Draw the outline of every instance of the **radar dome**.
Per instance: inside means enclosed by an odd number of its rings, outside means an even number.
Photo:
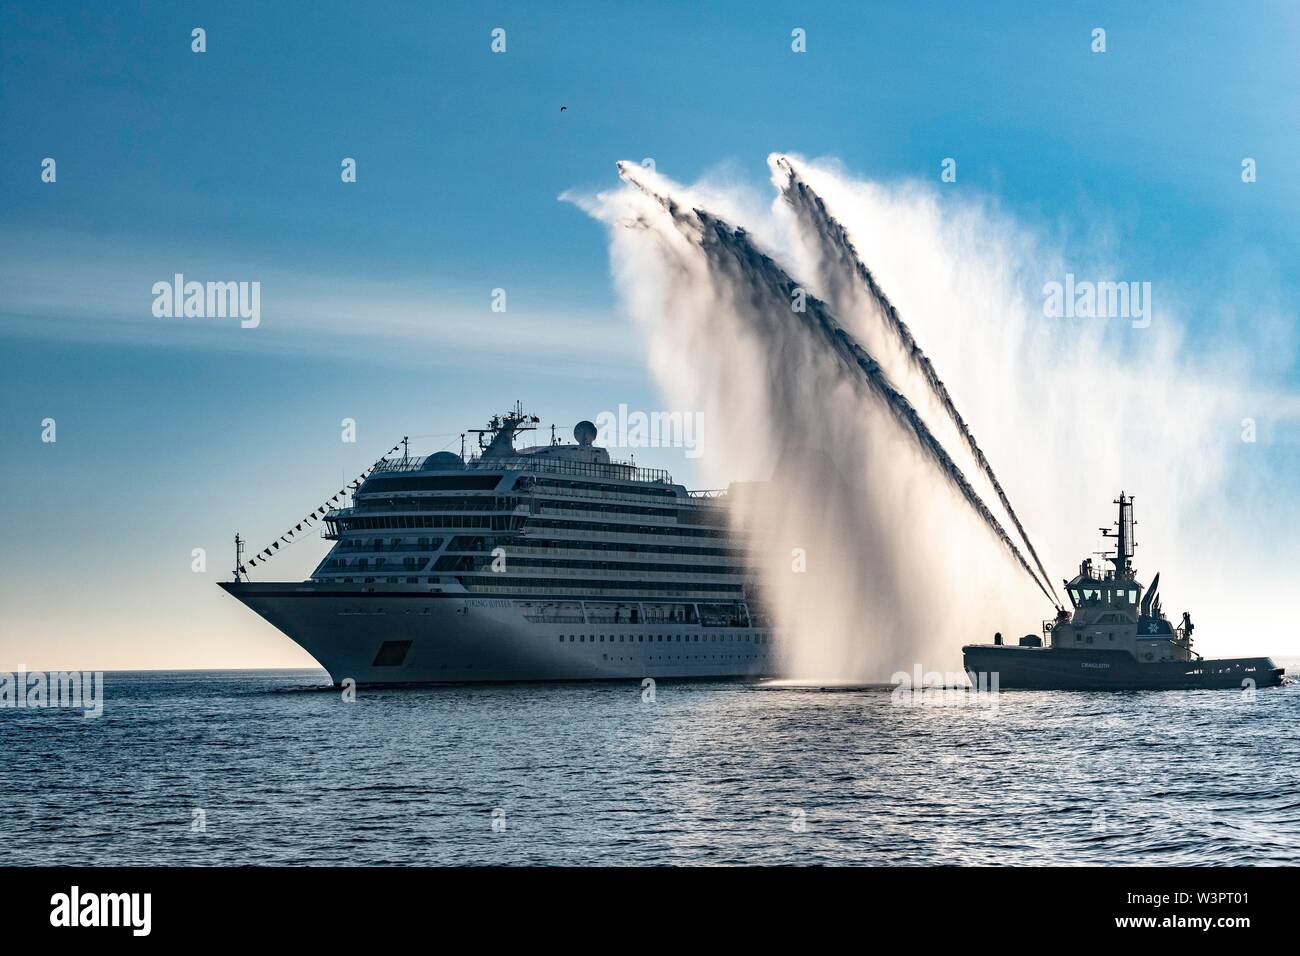
[[[424,470],[444,470],[461,469],[465,466],[459,455],[453,452],[444,451],[431,454],[423,464]]]
[[[586,446],[590,446],[597,436],[597,431],[596,427],[592,422],[584,420],[580,422],[575,426],[573,434],[579,445]]]

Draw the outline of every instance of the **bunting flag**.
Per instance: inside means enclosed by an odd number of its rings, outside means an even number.
[[[383,461],[403,447],[400,441],[395,445],[382,457],[364,471],[355,479],[318,507],[313,508],[311,512],[275,541],[249,561],[248,566],[253,568],[260,562],[264,564],[276,551],[280,550],[281,543],[292,544],[296,534],[302,531],[305,524],[309,529],[317,519],[317,515],[325,516],[340,499],[346,497],[350,490],[355,491]]]

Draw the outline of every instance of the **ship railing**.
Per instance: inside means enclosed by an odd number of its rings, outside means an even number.
[[[668,471],[661,469],[641,468],[630,462],[613,461],[609,463],[585,462],[538,456],[519,456],[521,457],[479,458],[466,463],[466,467],[473,469],[535,471],[574,476],[596,477],[632,481],[671,484],[673,479]]]
[[[514,493],[530,495],[535,498],[555,498],[608,501],[616,501],[652,507],[675,508],[682,504],[683,500],[672,494],[650,496],[629,491],[625,492],[600,490],[594,491],[563,487],[535,487]]]
[[[534,556],[553,556],[585,559],[592,555],[598,555],[602,560],[656,562],[671,564],[677,562],[689,565],[706,564],[711,566],[734,567],[741,559],[724,556],[665,553],[651,553],[613,549],[580,549],[536,546],[523,543],[514,543],[509,548],[509,553],[523,557]],[[476,553],[459,551],[453,552],[448,553]]]
[[[618,523],[624,522],[633,524],[674,525],[679,520],[675,517],[652,515],[634,515],[617,512],[606,512],[595,509],[581,509],[556,507],[542,502],[535,513],[540,517],[555,516],[575,518],[596,519]]]
[[[657,583],[674,583],[698,579],[721,584],[733,583],[733,579],[741,579],[735,583],[742,583],[747,574],[744,569],[736,568],[724,570],[694,571],[686,572],[679,570],[630,570],[532,567],[510,568],[507,560],[507,571],[510,577],[523,581],[533,579],[574,581],[613,582],[620,583],[624,580],[643,581]],[[490,564],[485,563],[479,567],[462,569],[454,573],[480,575],[489,573]]]
[[[338,554],[378,554],[407,552],[432,554],[438,551],[441,545],[435,547],[428,544],[423,545],[415,544],[393,546],[386,543],[376,550],[372,543],[375,534],[367,532],[370,536],[363,544],[359,538],[356,544],[345,543],[335,548],[334,552]],[[412,529],[398,529],[404,531]]]
[[[631,598],[645,599],[645,592],[630,585],[625,587],[558,587],[531,585],[510,586],[469,583],[465,587],[470,594],[507,594],[527,598],[562,596],[572,596],[600,600]],[[741,593],[734,594],[723,592],[703,592],[684,587],[671,592],[663,592],[650,599],[658,601],[682,601],[722,603],[744,599]],[[536,593],[525,591],[526,587],[536,588]]]
[[[460,504],[450,506],[436,498],[418,498],[404,499],[402,504],[393,504],[391,499],[366,499],[356,506],[340,509],[327,515],[325,519],[369,515],[373,516],[394,515],[409,513],[447,515],[454,516],[459,515],[479,517],[486,515],[511,516],[527,510],[525,506],[497,507],[494,502],[482,505]]]
[[[372,473],[383,472],[394,472],[417,471],[422,469],[427,458],[432,456],[421,456],[417,457],[407,457],[388,459],[381,459],[372,469]]]
[[[474,459],[465,462],[465,468],[475,470],[508,470],[531,471],[577,476],[595,477],[642,482],[672,483],[671,473],[663,469],[641,468],[631,462],[613,461],[608,463],[584,462],[539,456],[506,456]],[[385,458],[375,464],[371,473],[382,473],[418,471],[423,469],[428,456],[417,457]]]

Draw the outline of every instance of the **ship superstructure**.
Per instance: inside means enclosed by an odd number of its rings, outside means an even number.
[[[756,601],[742,546],[729,530],[725,493],[688,491],[666,472],[616,460],[594,442],[598,430],[589,422],[578,423],[573,442],[516,447],[515,438],[538,423],[518,405],[476,433],[480,453],[393,457],[377,463],[346,506],[326,513],[324,536],[336,543],[307,581],[257,584],[241,578],[222,586],[307,650],[337,682],[406,683],[668,677],[757,677],[772,673],[772,634]]]

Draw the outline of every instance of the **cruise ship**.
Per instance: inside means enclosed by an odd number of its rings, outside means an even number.
[[[587,420],[573,428],[574,442],[515,447],[516,438],[539,422],[518,405],[478,430],[478,453],[385,458],[357,486],[349,506],[329,511],[322,520],[333,547],[305,582],[251,582],[243,565],[223,588],[315,657],[337,686],[351,679],[360,685],[663,678],[759,678],[774,673],[773,636],[758,601],[743,548],[728,527],[727,493],[687,490],[664,471],[613,460],[606,449],[594,445],[598,430]]]

